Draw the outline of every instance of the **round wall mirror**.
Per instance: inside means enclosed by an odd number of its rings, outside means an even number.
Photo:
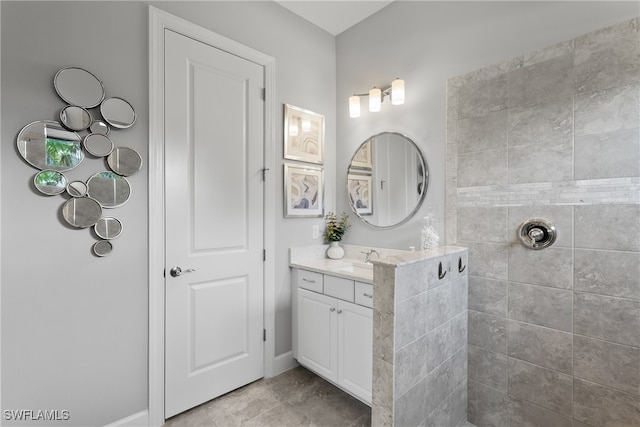
[[[92,108],[98,106],[103,100],[105,95],[103,85],[97,77],[88,71],[81,68],[73,67],[67,67],[58,71],[54,78],[54,86],[57,93],[63,100],[69,104],[86,108]]]
[[[108,135],[110,131],[110,129],[107,123],[101,120],[94,120],[90,126],[89,129],[91,133],[96,134]]]
[[[93,250],[94,254],[100,257],[108,256],[112,253],[113,247],[111,243],[111,242],[104,240],[102,241],[96,242],[93,246]]]
[[[108,164],[111,169],[118,174],[124,176],[130,176],[139,171],[142,166],[142,158],[135,150],[125,147],[118,147],[108,156],[107,161]]]
[[[44,194],[49,195],[55,195],[60,194],[65,191],[67,184],[67,179],[61,172],[53,170],[43,170],[36,175],[34,179],[35,188]]]
[[[117,218],[111,217],[103,217],[95,224],[94,229],[97,235],[101,238],[106,240],[113,239],[119,236],[122,231],[122,224]]]
[[[131,188],[127,179],[115,173],[105,171],[94,175],[87,181],[88,195],[99,202],[105,208],[114,208],[123,205],[129,199],[131,192]]]
[[[73,181],[68,184],[66,190],[68,194],[72,197],[83,197],[87,195],[87,184],[81,181]]]
[[[429,175],[426,159],[415,142],[403,134],[395,132],[383,132],[369,138],[360,145],[351,159],[347,175],[347,195],[349,204],[356,215],[364,222],[376,228],[391,228],[401,225],[413,217],[420,207],[426,195]]]
[[[20,131],[17,138],[17,148],[22,157],[30,164],[38,169],[43,170],[47,169],[61,171],[66,171],[75,168],[85,158],[81,146],[81,139],[79,135],[62,127],[57,121],[38,121],[29,124]]]
[[[101,134],[95,134],[93,133],[88,135],[84,138],[83,143],[85,150],[90,154],[97,157],[104,157],[109,155],[113,151],[114,145],[110,138],[108,136]]]
[[[81,197],[77,198],[72,198],[65,202],[62,208],[62,214],[64,219],[72,226],[80,228],[86,228],[94,225],[102,217],[102,206],[95,200],[88,197]]]
[[[62,109],[59,114],[62,125],[68,129],[74,131],[81,131],[87,129],[91,124],[91,116],[89,112],[85,109],[81,107],[75,106],[67,106]]]
[[[131,127],[134,123],[136,119],[136,115],[134,109],[128,102],[121,98],[115,97],[104,100],[100,106],[100,112],[107,123],[113,127],[122,129]]]

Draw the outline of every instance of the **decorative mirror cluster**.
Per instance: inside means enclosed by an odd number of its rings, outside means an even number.
[[[58,71],[54,78],[54,88],[59,97],[68,104],[59,111],[59,121],[42,120],[28,124],[19,133],[17,139],[18,152],[28,164],[40,170],[33,179],[34,187],[46,196],[61,194],[67,199],[62,206],[62,217],[72,227],[83,228],[93,227],[95,234],[100,240],[93,245],[93,254],[101,257],[109,255],[114,248],[110,240],[119,236],[123,229],[122,223],[116,217],[104,215],[104,210],[119,207],[130,199],[131,187],[127,178],[142,169],[142,157],[135,150],[125,147],[116,147],[109,135],[111,129],[127,129],[136,122],[136,114],[130,103],[119,97],[106,98],[103,84],[95,75],[86,70],[76,67],[67,67]],[[97,172],[85,181],[69,181],[63,173],[77,167],[85,159],[85,152],[91,157],[104,159],[110,170]]]

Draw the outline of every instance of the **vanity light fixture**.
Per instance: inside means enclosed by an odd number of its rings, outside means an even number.
[[[369,97],[369,111],[373,112],[377,112],[381,110],[381,105],[386,95],[390,96],[391,102],[394,105],[402,105],[405,101],[405,86],[404,81],[398,78],[392,82],[391,86],[381,89],[374,87],[368,93],[360,94],[353,94],[349,99],[349,113],[351,118],[355,118],[360,117],[361,110],[360,103],[360,97],[367,96]]]

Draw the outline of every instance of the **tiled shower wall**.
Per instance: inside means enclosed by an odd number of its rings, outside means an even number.
[[[479,426],[574,426],[640,426],[640,17],[448,81],[447,243],[469,247],[468,376],[468,420]],[[517,227],[528,218],[545,218],[555,225],[559,237],[553,246],[539,251],[525,249],[516,238]]]

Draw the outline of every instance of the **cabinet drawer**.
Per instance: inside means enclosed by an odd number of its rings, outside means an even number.
[[[369,307],[373,307],[373,285],[371,284],[360,282],[355,282],[355,303],[361,305]]]
[[[316,292],[321,293],[323,292],[323,276],[322,274],[305,270],[298,270],[298,287],[306,289]]]
[[[324,294],[328,295],[344,300],[351,302],[354,302],[354,281],[352,280],[337,277],[333,276],[325,275],[324,278]]]

